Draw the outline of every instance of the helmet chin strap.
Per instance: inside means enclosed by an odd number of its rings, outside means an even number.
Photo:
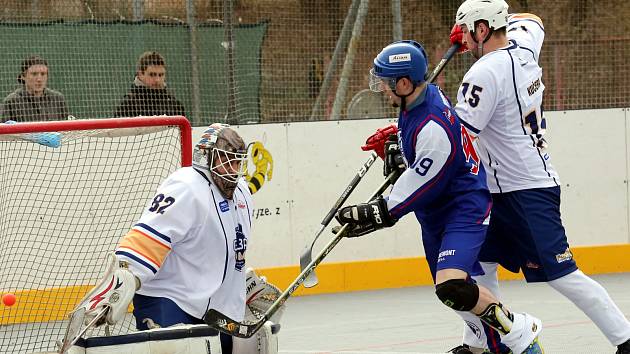
[[[477,54],[478,54],[477,58],[481,58],[484,55],[483,50],[483,44],[487,42],[490,38],[494,30],[490,28],[488,33],[483,40],[484,41],[476,41],[476,35],[475,31],[471,31],[471,35],[473,40],[477,45]]]
[[[409,94],[403,95],[399,95],[396,91],[392,92],[397,96],[401,98],[400,110],[403,111],[407,110],[406,109],[406,98],[412,94],[413,94],[417,86],[415,83],[412,83],[412,89]]]

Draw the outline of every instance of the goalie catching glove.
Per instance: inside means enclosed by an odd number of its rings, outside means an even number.
[[[140,283],[138,279],[134,276],[128,268],[126,263],[118,261],[114,253],[109,253],[107,261],[108,265],[107,271],[103,277],[95,287],[86,294],[74,311],[82,307],[86,309],[84,323],[87,324],[99,314],[103,308],[107,307],[108,310],[103,318],[95,324],[99,326],[105,323],[113,325],[120,321],[125,315],[136,291],[139,287]]]
[[[337,220],[343,225],[348,224],[350,229],[345,237],[356,237],[364,235],[386,227],[392,227],[397,221],[389,214],[386,201],[381,195],[374,200],[368,202],[341,208],[337,214]],[[338,229],[333,228],[333,233],[337,233]]]
[[[246,275],[246,306],[245,319],[251,321],[258,321],[272,304],[276,301],[281,294],[281,291],[275,286],[267,282],[264,276],[259,277],[252,268],[247,268]],[[278,324],[284,311],[284,304],[277,311],[269,320],[274,323]]]

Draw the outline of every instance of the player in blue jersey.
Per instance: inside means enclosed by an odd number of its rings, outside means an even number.
[[[540,18],[531,14],[508,14],[508,4],[502,0],[466,0],[458,9],[451,37],[452,43],[460,43],[477,59],[465,75],[458,93],[456,112],[473,137],[488,175],[488,183],[493,199],[492,217],[489,225],[487,239],[478,256],[487,275],[475,279],[498,296],[497,263],[514,272],[522,271],[527,282],[546,282],[574,303],[595,323],[617,349],[617,354],[630,354],[630,324],[602,286],[581,272],[574,261],[560,216],[560,180],[546,149],[547,143],[544,138],[546,123],[542,109],[544,87],[542,71],[538,61],[545,35],[544,27]],[[473,315],[461,313],[469,327],[464,336],[464,345],[454,349],[453,353],[483,353],[486,346],[494,353],[505,353],[492,330],[479,330],[482,325]]]
[[[486,323],[501,332],[503,341],[516,353],[543,353],[537,339],[542,327],[541,322],[529,314],[513,312],[501,304],[489,290],[472,282],[470,276],[481,274],[482,270],[476,258],[485,239],[491,205],[491,198],[486,182],[486,175],[466,130],[462,126],[449,101],[439,88],[426,82],[427,60],[426,53],[420,44],[414,41],[397,41],[385,47],[374,60],[369,87],[375,91],[385,91],[394,105],[400,107],[398,126],[398,139],[385,142],[385,174],[395,173],[397,177],[388,198],[379,197],[371,202],[341,208],[337,216],[342,224],[351,224],[350,236],[361,236],[381,228],[392,226],[405,215],[413,211],[421,226],[425,254],[434,280],[437,297],[446,305],[457,311],[469,311]]]

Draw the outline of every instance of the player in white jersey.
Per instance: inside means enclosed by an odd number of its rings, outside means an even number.
[[[252,197],[243,176],[247,153],[245,142],[232,128],[224,124],[213,124],[204,133],[194,149],[193,166],[180,168],[165,179],[135,225],[121,240],[115,252],[118,262],[114,261],[110,274],[86,296],[89,305],[87,317],[106,306],[111,306],[105,320],[112,325],[122,318],[132,297],[137,330],[144,330],[181,324],[203,324],[203,318],[208,309],[215,309],[241,322],[246,314],[246,304],[265,293],[264,288],[272,287],[245,267],[245,257],[252,224]],[[259,353],[250,346],[257,347],[259,338],[253,336],[250,345],[239,339],[233,342],[231,337],[221,334],[222,353]]]
[[[462,80],[455,109],[462,122],[475,138],[479,153],[487,172],[488,184],[492,193],[493,205],[487,238],[479,256],[487,275],[476,277],[477,282],[489,288],[498,296],[497,263],[514,272],[523,271],[527,282],[546,282],[573,302],[589,316],[617,349],[617,354],[630,353],[630,324],[602,286],[581,272],[574,262],[560,217],[560,181],[547,152],[544,137],[546,125],[542,110],[543,91],[542,72],[538,61],[544,37],[544,27],[539,17],[529,14],[508,15],[508,5],[502,0],[467,0],[459,7],[451,37],[451,43],[459,43],[477,59]],[[464,345],[454,349],[455,353],[482,353],[486,347],[493,353],[509,352],[500,342],[497,334],[473,316],[461,313],[467,324],[464,336]]]

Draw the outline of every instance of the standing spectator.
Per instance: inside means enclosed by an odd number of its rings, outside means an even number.
[[[185,109],[181,102],[174,97],[166,88],[166,65],[164,57],[156,51],[150,51],[142,54],[138,60],[136,75],[131,89],[125,96],[119,105],[116,110],[115,117],[122,117],[149,116],[162,115],[185,115]]]
[[[16,79],[22,86],[11,93],[4,99],[0,112],[0,116],[3,122],[10,120],[18,122],[62,120],[68,118],[68,111],[64,97],[60,92],[47,88],[48,74],[49,70],[47,61],[39,56],[31,56],[23,60],[20,73]]]

